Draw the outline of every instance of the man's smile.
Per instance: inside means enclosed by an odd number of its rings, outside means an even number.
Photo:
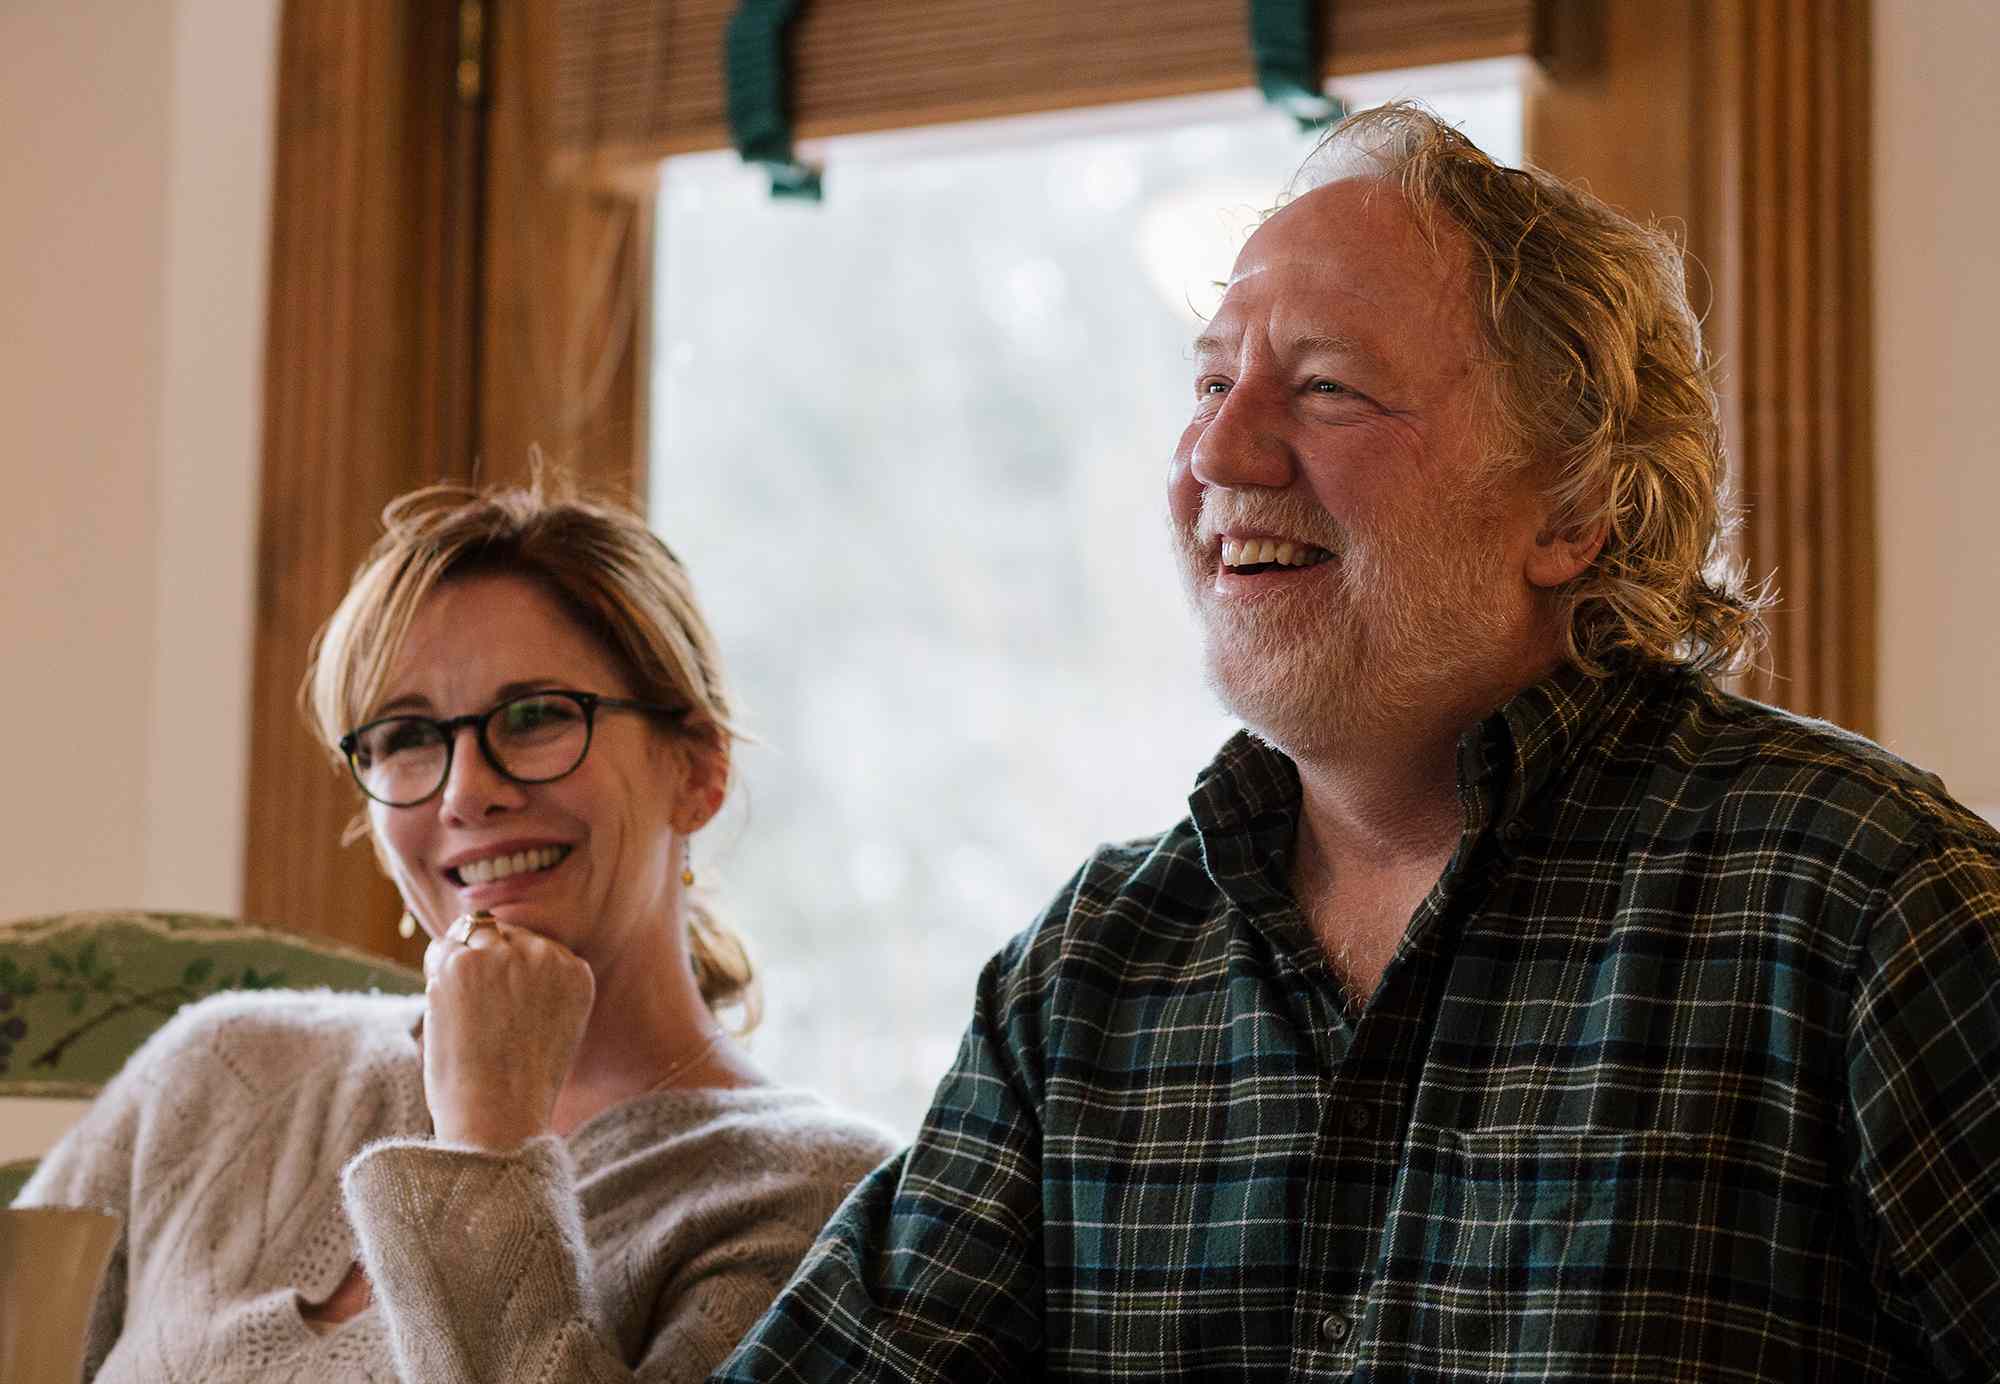
[[[1330,560],[1333,554],[1325,548],[1285,539],[1259,538],[1242,539],[1224,538],[1220,545],[1221,564],[1224,570],[1239,574],[1263,573],[1273,570],[1311,567]]]

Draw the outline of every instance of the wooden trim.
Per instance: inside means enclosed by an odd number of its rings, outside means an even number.
[[[409,11],[421,37],[411,48],[414,61],[405,78],[410,91],[421,94],[427,125],[406,142],[413,170],[408,192],[422,204],[412,250],[421,257],[417,280],[433,289],[418,295],[415,304],[429,364],[413,381],[427,395],[416,449],[435,479],[467,478],[480,451],[479,374],[485,304],[482,277],[482,229],[485,219],[487,133],[483,86],[491,45],[483,33],[483,5],[431,2]],[[453,65],[452,99],[438,89],[439,72],[447,62]],[[466,33],[465,15],[480,15]]]
[[[556,10],[548,3],[489,3],[493,38],[486,219],[482,229],[484,268],[480,377],[481,480],[524,478],[533,447],[596,488],[644,500],[645,488],[647,349],[649,339],[653,169],[617,188],[579,182],[559,173],[554,156]]]
[[[336,848],[359,797],[301,723],[296,694],[310,642],[378,531],[381,507],[399,493],[446,475],[468,476],[477,425],[470,403],[477,310],[468,207],[478,204],[479,114],[456,97],[457,5],[444,0],[290,0],[282,20],[253,681],[248,827],[244,876],[245,915],[415,962],[421,950],[395,936],[400,904],[365,847]]]
[[[1559,173],[1581,179],[1616,206],[1683,226],[1696,275],[1690,286],[1698,307],[1707,300],[1706,336],[1719,373],[1734,479],[1748,514],[1740,549],[1753,575],[1773,574],[1780,593],[1766,666],[1742,680],[1747,693],[1872,734],[1876,719],[1876,618],[1870,286],[1868,0],[1658,0],[1645,6],[1593,5],[1604,43],[1603,64],[1591,73],[1550,73],[1530,88],[1529,157]]]
[[[1000,6],[976,0],[870,0],[804,5],[793,31],[795,124],[802,139],[1049,111],[1253,86],[1244,4],[1204,0],[1012,0]],[[559,145],[595,179],[615,178],[632,163],[729,145],[720,54],[733,0],[560,0]],[[1538,6],[1531,0],[1322,0],[1328,76],[1529,53],[1535,45]]]
[[[1735,288],[1747,306],[1731,344],[1741,359],[1743,442],[1736,462],[1745,494],[1753,499],[1747,554],[1755,571],[1775,570],[1783,599],[1774,619],[1771,672],[1751,682],[1753,692],[1868,732],[1874,731],[1876,642],[1871,333],[1867,17],[1865,0],[1788,0],[1784,5],[1737,0],[1712,7],[1717,30],[1734,34],[1742,60],[1741,232],[1745,242]]]

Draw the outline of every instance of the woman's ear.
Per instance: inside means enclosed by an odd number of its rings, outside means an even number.
[[[707,824],[721,808],[728,788],[730,764],[730,745],[726,736],[717,733],[692,738],[684,742],[683,759],[685,775],[673,815],[674,828],[683,835],[693,834]]]
[[[1527,559],[1525,573],[1530,583],[1539,588],[1552,589],[1561,586],[1588,570],[1601,552],[1607,537],[1607,524],[1601,521],[1588,527],[1575,526],[1565,529],[1545,528],[1537,532]]]

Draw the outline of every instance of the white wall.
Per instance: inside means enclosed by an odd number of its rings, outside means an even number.
[[[1881,734],[1891,749],[1941,774],[1956,795],[2000,822],[2000,464],[2000,253],[1993,228],[2000,223],[2000,120],[1992,100],[1992,67],[2000,55],[2000,6],[1989,0],[1874,0],[1875,143],[1876,435],[1881,561]]]
[[[0,729],[10,790],[0,802],[0,919],[65,908],[139,904],[235,911],[240,895],[252,556],[278,0],[7,0],[0,8],[0,412],[6,439],[0,530]]]

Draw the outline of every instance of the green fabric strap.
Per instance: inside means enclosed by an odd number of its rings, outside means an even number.
[[[1311,131],[1335,122],[1347,112],[1339,101],[1325,94],[1320,81],[1321,59],[1318,28],[1319,0],[1249,0],[1250,44],[1259,88],[1268,101],[1295,116],[1302,130]]]
[[[744,161],[763,165],[770,173],[772,196],[818,201],[822,196],[820,172],[795,158],[787,100],[786,30],[796,15],[802,0],[740,0],[726,28],[724,50],[727,114],[734,144]]]

